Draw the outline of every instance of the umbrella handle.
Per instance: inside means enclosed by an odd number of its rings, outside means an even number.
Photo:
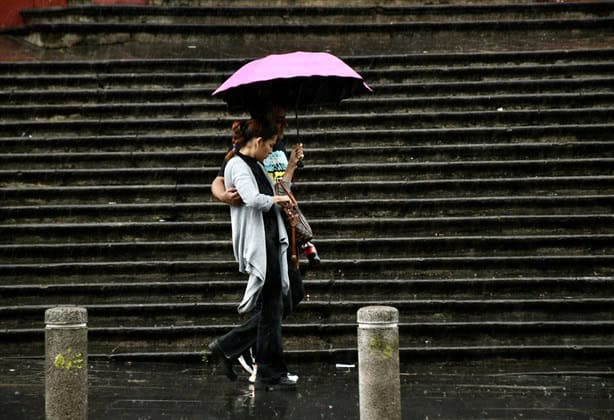
[[[296,133],[297,137],[296,142],[297,144],[300,143],[299,134],[298,112],[298,102],[295,106],[295,117]],[[303,158],[301,158],[297,163],[297,168],[303,168],[304,166]]]

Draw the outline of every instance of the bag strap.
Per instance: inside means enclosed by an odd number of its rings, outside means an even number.
[[[282,179],[278,179],[277,182],[277,186],[280,187],[284,192],[290,199],[292,206],[296,206],[299,204],[298,203],[291,191],[285,186],[285,184]],[[279,192],[279,188],[278,189],[278,194]]]
[[[296,215],[293,214],[292,210],[289,210],[292,215],[292,219],[289,224],[290,224],[291,236],[290,234],[291,259],[293,263],[296,270],[298,270],[300,265],[300,261],[297,254],[296,233]],[[279,186],[285,193],[290,199],[290,203],[293,208],[299,205],[290,190],[286,187],[282,179],[277,179],[277,192],[279,195]]]

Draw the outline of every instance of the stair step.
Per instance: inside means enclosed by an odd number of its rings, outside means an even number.
[[[607,92],[611,90],[613,79],[606,77],[575,78],[557,79],[553,78],[527,79],[514,79],[468,81],[452,82],[448,81],[442,82],[435,82],[413,83],[409,82],[403,83],[371,84],[375,95],[443,95],[448,98],[457,95],[513,93],[536,93],[576,91],[584,91],[589,92],[596,91]]]
[[[365,199],[344,199],[301,201],[301,207],[308,218],[337,218],[341,214],[345,217],[376,217],[441,216],[463,216],[479,214],[483,216],[496,216],[516,214],[526,214],[529,210],[533,214],[570,214],[582,208],[595,214],[610,212],[614,195],[601,194],[589,195],[566,195],[487,196],[435,197],[409,199],[403,198],[395,198],[393,206],[381,207],[381,200]],[[113,202],[102,204],[68,204],[0,207],[0,221],[37,220],[41,222],[66,223],[78,221],[85,217],[92,221],[148,221],[153,222],[176,221],[228,221],[228,208],[224,204],[215,202],[174,202],[164,203],[119,203]],[[596,181],[598,190],[601,181],[610,186],[610,177],[595,178],[585,177],[585,182]],[[522,186],[522,178],[513,181]],[[551,179],[546,181],[545,186],[549,185]]]
[[[137,24],[81,23],[34,24],[27,27],[3,29],[0,34],[24,38],[29,43],[48,48],[69,48],[78,45],[99,44],[102,38],[105,46],[111,43],[130,43],[138,48],[148,43],[156,43],[156,50],[147,49],[148,56],[161,57],[180,54],[177,45],[189,55],[202,56],[203,52],[210,56],[222,57],[221,53],[237,56],[253,49],[256,38],[260,48],[272,50],[279,48],[310,51],[333,50],[341,55],[366,54],[376,54],[386,50],[404,53],[414,53],[423,51],[490,50],[549,49],[552,45],[551,39],[557,39],[557,49],[577,48],[579,39],[588,39],[592,48],[609,47],[611,43],[607,32],[612,26],[612,18],[564,18],[516,20],[503,20],[499,17],[493,20],[444,22],[418,22],[383,24],[358,23],[342,24],[252,24],[243,26],[249,29],[237,34],[236,25],[174,24],[141,23]],[[342,41],[346,36],[352,36],[352,44]],[[503,37],[511,41],[503,44],[499,41]],[[279,36],[283,35],[284,45],[280,45]],[[474,32],[483,33],[477,38]]]
[[[399,279],[383,279],[375,278],[363,280],[343,279],[304,280],[308,301],[330,300],[334,301],[357,300],[377,294],[384,300],[397,299],[443,299],[451,295],[458,299],[507,299],[560,298],[569,299],[601,297],[609,291],[614,281],[612,277],[520,277],[512,278]],[[135,278],[130,282],[124,282],[100,280],[94,283],[30,284],[14,284],[0,287],[0,293],[14,305],[29,305],[36,301],[49,305],[83,305],[121,303],[185,303],[201,301],[206,298],[210,302],[239,302],[246,284],[245,280],[151,281]]]
[[[341,23],[286,23],[278,24],[254,23],[244,26],[243,33],[251,35],[282,35],[287,36],[299,34],[320,35],[329,35],[333,34],[345,36],[354,33],[401,34],[414,31],[473,31],[540,30],[557,30],[573,28],[579,30],[610,29],[614,17],[587,17],[585,18],[543,18],[508,20],[498,19],[467,21],[462,20],[445,22],[439,21],[368,23],[363,22]],[[131,23],[61,22],[57,23],[34,23],[25,28],[13,28],[2,30],[5,35],[21,35],[34,33],[43,34],[51,34],[55,33],[96,35],[113,34],[137,34],[201,36],[205,35],[236,34],[236,25],[224,23],[219,24],[177,23],[168,24],[143,22]]]
[[[614,59],[614,48],[604,48],[560,49],[500,51],[472,51],[439,53],[433,52],[425,53],[421,51],[415,54],[389,54],[359,55],[354,54],[340,57],[351,66],[360,70],[386,66],[438,66],[486,64],[525,63],[547,63],[554,64],[567,62],[574,63],[585,61],[594,62]],[[165,69],[171,72],[200,72],[223,71],[232,72],[257,57],[246,57],[242,55],[235,58],[183,58],[165,57],[161,59],[151,58],[91,59],[84,60],[64,59],[57,61],[50,60],[34,61],[8,61],[0,62],[0,74],[15,72],[34,74],[41,73],[71,74],[78,72],[104,73],[117,72],[143,73]]]
[[[345,257],[352,258],[364,258],[372,256],[403,257],[417,257],[427,255],[434,257],[506,255],[513,256],[554,255],[608,255],[613,253],[614,235],[604,234],[578,235],[562,235],[488,236],[445,236],[425,237],[355,238],[313,239],[320,252],[332,259]],[[0,244],[0,260],[4,262],[40,262],[51,261],[60,262],[68,259],[74,261],[102,261],[123,260],[127,254],[138,260],[154,260],[180,258],[188,260],[199,260],[204,254],[211,258],[223,258],[232,254],[232,244],[229,238],[225,240],[193,241],[149,241],[34,244]]]
[[[528,176],[578,176],[588,174],[606,176],[610,174],[614,158],[578,158],[576,159],[537,159],[495,161],[491,160],[476,161],[369,163],[308,165],[301,169],[301,178],[307,181],[313,181],[333,179],[351,181],[381,179],[429,180],[447,178],[468,178]],[[220,167],[211,167],[107,168],[75,169],[14,169],[0,170],[0,183],[5,185],[14,183],[54,185],[103,185],[157,183],[167,184],[172,183],[182,184],[214,179]]]
[[[612,28],[613,17],[608,17],[511,19],[499,16],[495,19],[477,20],[407,22],[385,23],[358,22],[346,23],[277,23],[273,24],[253,23],[242,26],[243,30],[237,34],[236,24],[198,24],[182,23],[174,24],[152,23],[38,23],[23,27],[3,29],[0,34],[24,37],[28,42],[49,48],[67,48],[83,43],[98,44],[103,39],[105,44],[112,42],[156,43],[158,55],[164,51],[164,42],[169,49],[183,43],[202,48],[212,55],[222,53],[239,55],[241,51],[248,51],[256,38],[261,48],[273,49],[275,44],[279,49],[279,39],[281,35],[289,49],[312,50],[338,49],[338,54],[375,53],[384,50],[392,50],[400,52],[435,51],[451,51],[461,46],[468,50],[493,49],[505,47],[509,49],[547,49],[553,36],[559,48],[577,46],[577,38],[595,39],[591,46],[596,47],[612,45],[606,41],[599,45],[597,37]],[[501,34],[509,34],[511,31],[514,35],[514,44],[501,46]],[[343,39],[353,35],[352,44],[343,43]],[[474,32],[482,32],[482,36],[476,37]],[[210,45],[219,46],[215,50]]]
[[[508,235],[570,233],[578,232],[591,233],[607,233],[614,228],[614,216],[607,214],[571,214],[567,215],[514,215],[454,217],[378,218],[358,218],[310,219],[310,224],[320,239],[352,237],[377,237],[407,235],[422,236],[426,235],[443,236],[454,236],[479,232],[485,235],[502,234]],[[0,225],[0,244],[39,243],[86,242],[93,239],[109,241],[143,240],[157,238],[168,240],[180,240],[188,238],[195,240],[227,239],[231,227],[229,222],[194,221],[184,222],[64,223],[36,224],[16,224]]]
[[[257,17],[258,21],[271,21],[276,23],[321,21],[324,16],[327,21],[344,22],[352,22],[358,19],[367,19],[374,22],[416,21],[429,20],[483,19],[502,16],[518,18],[540,16],[602,16],[612,12],[612,7],[607,2],[560,4],[507,4],[421,5],[380,5],[374,6],[352,5],[345,3],[343,7],[329,4],[325,7],[294,5],[258,7],[248,7],[240,5],[231,7],[194,6],[188,7],[180,2],[181,6],[174,6],[177,2],[171,2],[164,7],[151,5],[146,7],[124,5],[120,7],[89,5],[74,6],[60,9],[24,9],[21,14],[30,24],[34,23],[54,21],[102,21],[106,22],[125,21],[131,18],[140,22],[144,17],[148,22],[157,21],[161,23],[175,22],[185,19],[189,22],[197,21],[212,23],[243,19],[250,21]]]
[[[209,88],[172,88],[152,87],[148,89],[138,88],[97,88],[89,89],[81,87],[77,88],[53,89],[42,89],[38,87],[32,88],[0,92],[0,103],[33,103],[37,104],[44,103],[49,104],[76,103],[80,104],[109,102],[113,103],[124,102],[133,102],[137,97],[144,101],[158,102],[164,100],[184,101],[188,100],[193,101],[197,99],[203,101],[208,99],[212,102],[210,107],[214,108],[214,103],[221,107],[221,102],[214,100],[210,97],[213,90]]]
[[[113,86],[140,86],[147,85],[180,87],[186,85],[194,87],[198,86],[208,89],[212,92],[215,87],[223,82],[232,73],[210,73],[192,72],[190,73],[134,73],[66,74],[54,75],[50,74],[38,75],[10,75],[0,76],[0,86],[21,87],[36,86],[57,87],[68,86],[72,87],[77,86],[104,89]]]
[[[444,327],[449,323],[471,323],[474,328],[483,323],[504,323],[510,326],[525,323],[532,325],[561,322],[562,316],[576,323],[602,323],[608,327],[612,327],[611,311],[614,305],[613,299],[601,298],[577,298],[575,299],[502,299],[468,300],[391,300],[388,304],[397,308],[401,314],[400,323],[415,322],[438,325]],[[92,328],[115,326],[166,326],[170,327],[197,326],[194,317],[207,316],[213,324],[232,324],[237,322],[238,315],[236,311],[237,303],[227,303],[123,304],[84,305],[88,312],[88,325]],[[301,303],[288,325],[303,322],[347,323],[356,321],[356,312],[359,308],[375,304],[371,301],[347,301],[333,302],[311,301]],[[15,329],[15,317],[21,318],[21,325],[31,324],[37,326],[42,324],[47,305],[22,305],[18,307],[0,307],[0,317],[5,330]],[[483,317],[496,317],[491,321],[485,321]],[[433,318],[442,320],[434,322]]]
[[[556,141],[580,142],[600,140],[610,141],[610,134],[614,124],[604,123],[600,124],[577,124],[539,125],[496,127],[492,126],[448,128],[403,129],[395,128],[358,130],[354,129],[338,129],[327,131],[301,129],[300,138],[308,147],[327,147],[351,144],[358,146],[402,146],[454,144],[461,145],[492,142],[505,143],[547,142]],[[210,133],[188,134],[180,132],[171,134],[132,134],[106,135],[58,136],[53,133],[33,133],[22,132],[16,137],[0,137],[0,143],[4,151],[14,150],[41,151],[51,152],[65,149],[70,151],[95,149],[101,151],[115,151],[119,150],[140,151],[144,148],[164,147],[173,150],[200,149],[204,148],[218,150],[229,143],[228,134],[220,133]],[[294,144],[297,136],[290,131],[286,136],[287,144]]]
[[[564,322],[503,322],[449,323],[399,323],[400,346],[424,347],[429,348],[481,345],[502,346],[514,343],[530,345],[599,345],[599,338],[612,333],[612,321],[590,321]],[[147,328],[130,327],[100,328],[92,327],[88,329],[88,345],[91,352],[104,353],[139,351],[147,351],[151,340],[157,340],[156,351],[181,348],[188,351],[204,351],[207,343],[230,329],[234,325],[217,325],[212,327],[182,326]],[[289,324],[284,326],[284,347],[297,350],[305,347],[304,342],[309,342],[310,349],[319,349],[356,347],[356,323],[338,323],[312,324]],[[15,330],[2,334],[11,341],[40,340],[44,333],[43,328],[33,330]]]
[[[350,147],[306,148],[310,164],[351,163],[364,163],[367,155],[371,163],[380,162],[387,163],[424,160],[433,161],[483,160],[487,157],[503,161],[523,159],[557,159],[610,157],[614,155],[614,142],[599,141],[595,142],[587,141],[580,143],[526,143],[504,144],[446,145],[384,147],[354,146]],[[178,151],[166,150],[146,152],[139,151],[131,152],[91,152],[7,153],[0,153],[0,162],[5,170],[22,168],[28,170],[51,167],[55,169],[121,167],[135,166],[140,167],[164,167],[170,164],[187,167],[202,166],[215,166],[223,161],[225,152],[221,147],[214,151]]]
[[[556,92],[556,84],[544,92],[541,82],[532,87],[540,92],[525,92],[532,88],[524,84],[518,86],[502,84],[493,86],[493,91],[486,90],[484,85],[480,84],[481,91],[445,95],[440,92],[447,86],[424,83],[419,86],[408,84],[397,84],[379,85],[375,89],[380,90],[371,97],[344,99],[338,111],[357,109],[372,109],[379,110],[412,107],[424,110],[437,106],[482,108],[507,106],[518,107],[553,105],[557,107],[567,107],[577,108],[583,105],[606,105],[612,102],[613,91],[611,84],[614,80],[606,79],[599,84],[594,80],[584,84],[578,84],[573,94],[565,91],[572,88],[564,84],[558,88],[561,92]],[[157,112],[185,106],[186,111],[201,110],[213,112],[226,111],[226,106],[217,100],[210,98],[211,90],[195,88],[139,89],[84,89],[72,90],[67,88],[55,90],[25,90],[0,92],[0,104],[4,104],[2,110],[12,117],[19,116],[19,111],[33,111],[38,116],[44,116],[84,112],[92,114],[96,112],[107,113],[121,109],[135,113],[138,105],[151,112]],[[461,89],[471,88],[466,84],[456,84]],[[144,103],[132,103],[138,98]],[[81,105],[84,111],[75,107]]]
[[[357,70],[369,84],[385,86],[395,82],[410,83],[418,79],[425,81],[435,81],[440,84],[445,81],[487,81],[504,84],[511,82],[505,79],[519,79],[515,82],[536,83],[546,80],[557,80],[563,76],[577,80],[592,79],[598,76],[605,81],[609,80],[614,66],[614,62],[610,59],[560,63],[516,63],[512,64],[498,63],[493,65],[474,63],[450,64],[446,66],[437,65],[387,63],[378,68],[371,66],[363,68],[358,67]],[[25,65],[18,67],[0,66],[0,86],[14,87],[43,86],[62,86],[96,87],[99,95],[104,95],[110,86],[152,85],[156,87],[165,86],[200,86],[202,91],[215,88],[232,74],[230,70],[218,71],[169,71],[169,66],[161,64],[157,67],[145,68],[141,71],[128,73],[116,72],[120,69],[107,68],[99,72],[92,72],[91,64],[81,73],[74,73],[75,69],[68,73],[27,73],[36,69]],[[139,62],[132,62],[136,67]]]
[[[447,112],[474,111],[480,109],[487,111],[507,112],[516,110],[544,112],[548,106],[552,109],[584,109],[589,106],[592,111],[610,107],[614,101],[614,93],[584,93],[580,94],[537,95],[491,96],[486,97],[482,96],[440,98],[434,97],[397,98],[359,99],[345,101],[337,111],[350,114],[357,111],[388,112],[397,113],[401,111],[424,112],[428,111]],[[156,115],[162,116],[179,116],[196,115],[207,113],[208,117],[215,116],[226,117],[226,105],[221,103],[180,101],[173,103],[74,104],[48,105],[12,105],[0,106],[0,110],[7,118],[16,121],[26,116],[30,119],[56,118],[75,119],[96,116],[108,118],[112,116],[119,118]]]
[[[196,102],[192,103],[183,102],[179,103],[149,103],[145,104],[133,103],[127,104],[63,105],[12,105],[0,107],[0,111],[8,118],[15,120],[28,114],[28,119],[35,118],[70,118],[100,116],[105,117],[126,117],[132,115],[136,116],[145,115],[150,116],[154,115],[181,116],[205,113],[209,116],[220,115],[226,116],[226,106],[221,103]]]
[[[309,268],[311,279],[349,277],[358,279],[374,277],[373,273],[382,278],[447,278],[456,277],[551,276],[559,275],[574,276],[584,276],[588,273],[595,276],[608,276],[614,266],[613,255],[558,255],[494,256],[459,256],[384,258],[326,259],[325,255],[320,266]],[[232,261],[216,260],[174,260],[108,261],[86,262],[4,263],[0,264],[0,275],[6,282],[22,281],[48,283],[51,278],[78,276],[67,282],[73,283],[81,281],[92,276],[100,278],[111,275],[119,281],[131,279],[135,276],[157,280],[170,278],[192,280],[200,279],[213,275],[220,279],[240,279],[236,263]]]
[[[44,76],[28,77],[11,75],[0,77],[0,81],[4,80],[12,88],[17,82],[21,85],[19,90],[11,89],[0,93],[0,98],[3,102],[33,100],[38,102],[76,100],[81,101],[97,99],[99,101],[133,101],[135,97],[144,97],[150,101],[174,98],[178,99],[193,98],[207,99],[218,104],[222,103],[210,97],[216,85],[205,87],[178,87],[171,85],[166,88],[159,86],[162,76],[153,74],[155,84],[143,90],[143,84],[149,81],[143,77],[139,80],[141,88],[123,88],[113,87],[108,84],[120,82],[124,79],[113,74],[108,74],[108,80],[101,79],[99,75],[81,76],[84,80],[75,80],[75,76]],[[413,97],[417,95],[441,95],[445,99],[453,100],[456,95],[469,95],[488,94],[492,95],[513,94],[564,94],[570,91],[581,93],[598,93],[610,92],[614,85],[614,77],[590,75],[588,78],[570,70],[566,78],[544,77],[540,78],[506,79],[457,81],[423,80],[419,83],[409,80],[399,83],[368,81],[374,90],[374,96],[389,95]],[[58,84],[65,83],[61,90],[41,89],[40,85],[50,88],[49,83]],[[124,77],[132,84],[139,75],[128,75]],[[83,89],[85,82],[96,84],[94,89]],[[76,81],[80,83],[81,89],[73,88]],[[343,104],[358,100],[346,99]],[[178,84],[190,84],[189,79]],[[178,81],[176,75],[167,76]]]
[[[304,128],[335,129],[362,126],[380,126],[384,125],[388,128],[431,128],[444,125],[451,128],[460,124],[465,127],[486,124],[497,126],[506,125],[526,125],[562,123],[572,120],[579,124],[610,124],[614,110],[606,108],[590,108],[546,109],[539,112],[524,110],[491,111],[435,112],[423,112],[412,114],[399,113],[377,114],[329,114],[306,116],[300,117],[299,124]],[[76,119],[53,121],[5,121],[0,124],[0,136],[47,136],[51,133],[71,133],[80,132],[87,133],[110,134],[121,131],[125,133],[150,133],[154,130],[182,130],[184,134],[195,130],[211,134],[212,129],[218,134],[220,129],[227,131],[235,119],[229,118],[162,118],[158,119],[144,118],[116,119]]]
[[[425,102],[436,104],[458,103],[463,101],[463,96],[476,97],[476,102],[490,100],[493,96],[503,103],[523,100],[529,104],[559,97],[578,103],[583,99],[582,93],[605,101],[610,95],[614,85],[614,79],[606,76],[612,72],[610,68],[604,70],[604,78],[594,74],[583,76],[578,69],[570,68],[563,79],[553,78],[536,78],[535,69],[527,69],[532,78],[519,79],[501,78],[490,79],[471,68],[473,80],[451,81],[442,82],[440,75],[434,83],[428,79],[417,81],[420,77],[408,78],[409,69],[402,70],[404,80],[383,82],[366,77],[374,91],[373,95],[343,100],[340,108],[357,104],[377,103],[376,98],[384,96],[394,97],[399,102],[417,106]],[[213,89],[225,79],[220,75],[219,83],[199,87],[187,77],[183,79],[176,74],[146,76],[137,74],[125,75],[107,74],[108,81],[100,75],[84,76],[0,76],[0,85],[6,84],[7,89],[0,93],[0,102],[9,103],[20,101],[32,101],[36,104],[71,101],[77,103],[116,101],[129,102],[139,98],[150,103],[172,99],[179,100],[202,101],[213,110],[226,109],[222,102],[210,96]],[[80,85],[80,89],[74,90],[75,83]],[[117,87],[121,82],[128,87]],[[140,88],[130,88],[131,84]],[[16,83],[21,89],[15,89]]]

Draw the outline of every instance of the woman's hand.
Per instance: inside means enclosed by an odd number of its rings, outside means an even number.
[[[299,161],[303,159],[304,155],[303,144],[299,143],[291,153],[290,158],[288,165],[290,168],[290,166],[295,168]]]
[[[290,197],[283,195],[275,195],[277,196],[273,196],[273,203],[278,204],[289,203],[291,202]]]
[[[285,173],[282,179],[287,182],[292,182],[293,177],[299,161],[303,159],[304,155],[303,144],[299,143],[296,147],[291,153],[287,168]]]

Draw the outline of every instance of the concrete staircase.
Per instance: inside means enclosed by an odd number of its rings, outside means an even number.
[[[300,111],[300,138],[307,148],[306,166],[297,174],[296,193],[317,234],[315,242],[324,260],[320,267],[306,274],[307,299],[284,327],[287,349],[294,360],[355,358],[356,309],[369,304],[390,304],[400,309],[402,358],[533,357],[612,357],[614,325],[614,141],[614,48],[578,47],[571,49],[456,52],[453,40],[448,52],[430,53],[383,50],[378,54],[349,55],[342,57],[365,77],[375,94],[345,101],[338,108]],[[245,283],[232,259],[228,207],[211,200],[209,187],[229,142],[229,127],[236,117],[209,93],[248,59],[179,58],[171,59],[110,59],[0,63],[0,355],[34,356],[43,354],[43,310],[57,304],[79,304],[89,309],[90,353],[117,358],[198,358],[210,340],[239,321],[235,309]],[[432,20],[442,10],[459,12],[449,19],[463,21],[502,5],[350,9],[288,8],[288,15],[302,17],[286,24],[290,33],[305,27],[307,16],[330,16],[368,27],[390,15]],[[521,16],[538,13],[534,20],[587,19],[596,25],[579,25],[601,41],[613,31],[598,24],[614,10],[612,2],[577,5],[562,4],[508,5],[500,21],[529,22]],[[30,11],[24,15],[34,23],[25,33],[66,33],[90,19],[107,28],[134,7],[77,7],[64,10]],[[147,25],[158,25],[158,19],[184,13],[192,23],[199,9],[139,8]],[[342,29],[340,39],[368,43],[363,30]],[[239,9],[243,20],[273,12],[268,9]],[[506,33],[519,44],[529,42],[510,27]],[[293,118],[287,136],[290,143],[296,141]],[[88,37],[103,38],[86,22]],[[491,30],[476,22],[472,31]]]

